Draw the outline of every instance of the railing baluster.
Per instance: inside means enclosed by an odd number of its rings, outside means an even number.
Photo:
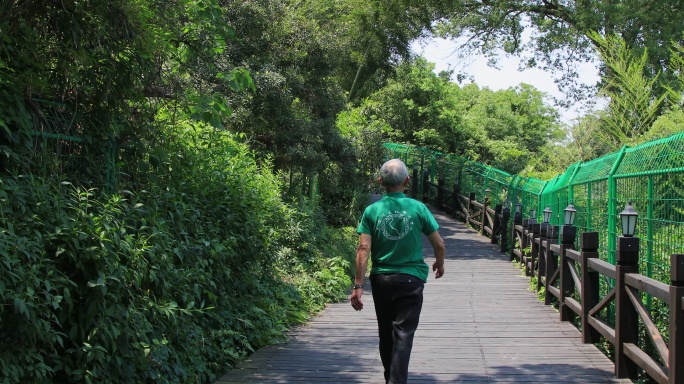
[[[581,272],[582,276],[581,281],[582,286],[581,291],[581,298],[582,312],[581,316],[582,332],[582,341],[585,343],[596,343],[600,341],[600,334],[588,323],[589,313],[599,302],[599,273],[588,268],[588,259],[593,258],[598,258],[599,237],[598,232],[585,232],[581,234],[580,242],[581,246]]]
[[[669,360],[668,364],[669,370],[669,384],[684,384],[684,254],[673,254],[671,257],[671,275],[670,298],[669,307],[670,311],[669,322]]]
[[[625,274],[630,273],[638,273],[638,260],[639,238],[633,237],[624,237],[620,236],[617,241],[616,264],[617,274],[616,285],[617,289],[616,302],[615,355],[615,374],[617,378],[628,378],[633,380],[637,378],[637,371],[638,365],[631,360],[625,353],[625,344],[638,344],[638,314],[630,300],[626,291],[628,288],[625,283]]]

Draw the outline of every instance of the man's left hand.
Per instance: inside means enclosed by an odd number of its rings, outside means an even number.
[[[435,271],[435,278],[437,279],[441,278],[444,274],[444,265],[442,262],[441,264],[436,261],[433,264],[433,271]]]

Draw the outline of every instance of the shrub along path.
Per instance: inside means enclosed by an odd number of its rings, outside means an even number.
[[[579,332],[571,324],[560,322],[557,311],[537,300],[535,294],[527,289],[529,282],[485,237],[440,213],[434,212],[447,247],[446,273],[442,279],[435,280],[431,275],[426,285],[423,311],[415,340],[410,367],[409,383],[627,383],[631,381],[613,379],[613,363],[593,345],[582,344]],[[369,284],[364,293],[365,310],[356,313],[347,302],[330,305],[307,325],[292,331],[289,343],[263,348],[216,383],[310,383],[325,382],[348,383],[383,383],[382,365],[379,359],[375,318]],[[433,255],[426,239],[424,244],[426,255]]]

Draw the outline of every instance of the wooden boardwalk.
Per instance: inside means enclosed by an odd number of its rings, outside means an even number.
[[[535,294],[528,290],[529,282],[489,240],[446,216],[435,212],[448,249],[444,277],[436,281],[431,275],[425,288],[424,306],[415,340],[409,371],[409,383],[627,383],[631,381],[613,379],[613,363],[592,345],[582,344],[579,332],[571,324],[560,322],[557,311],[537,300]],[[382,368],[377,349],[377,333],[372,298],[368,284],[363,296],[365,309],[359,313],[353,310],[348,301],[330,305],[306,326],[293,330],[288,343],[261,349],[238,367],[227,373],[216,383],[384,383]],[[425,241],[426,254],[433,256],[429,244]]]

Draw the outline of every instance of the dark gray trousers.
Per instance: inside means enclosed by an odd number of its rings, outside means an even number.
[[[402,384],[407,383],[409,361],[415,332],[417,328],[422,307],[424,283],[417,277],[406,274],[380,274],[370,276],[373,299],[378,323],[380,356],[383,364],[386,383],[391,384]]]

